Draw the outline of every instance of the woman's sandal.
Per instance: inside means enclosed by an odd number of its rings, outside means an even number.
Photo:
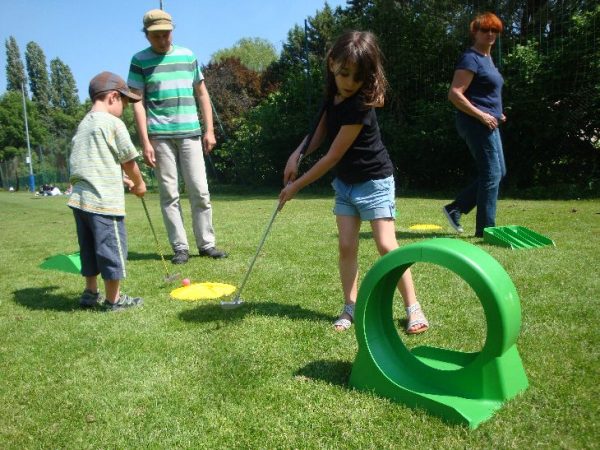
[[[407,320],[406,331],[407,334],[418,334],[424,332],[429,328],[429,324],[418,302],[410,306],[405,308],[407,316]],[[411,331],[411,329],[419,325],[424,325],[421,327]],[[409,320],[412,314],[417,316],[413,320]]]
[[[354,304],[345,304],[343,308],[339,318],[333,323],[334,328],[338,331],[344,331],[348,330],[351,326],[354,318]],[[351,317],[350,320],[340,317],[345,313]]]

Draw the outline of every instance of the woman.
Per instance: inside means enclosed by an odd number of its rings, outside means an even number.
[[[470,32],[474,42],[471,48],[463,53],[456,67],[448,95],[449,99],[458,110],[456,117],[456,126],[459,134],[465,141],[472,155],[475,159],[478,173],[477,178],[458,195],[454,201],[443,207],[443,211],[452,227],[459,233],[464,232],[460,222],[461,214],[467,214],[477,206],[475,237],[482,237],[484,228],[495,226],[496,208],[500,182],[506,174],[506,170],[499,126],[506,121],[502,106],[501,90],[504,80],[491,59],[491,49],[502,29],[502,23],[498,17],[491,12],[477,15],[470,25]]]

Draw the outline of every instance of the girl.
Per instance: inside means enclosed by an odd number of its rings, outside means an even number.
[[[381,54],[375,37],[372,33],[352,31],[344,34],[336,42],[327,55],[327,81],[324,111],[312,136],[307,136],[298,148],[290,155],[284,171],[284,188],[279,195],[280,209],[303,188],[323,176],[334,167],[337,175],[332,184],[336,193],[334,210],[339,234],[339,268],[345,304],[339,317],[334,324],[335,330],[344,331],[352,325],[357,294],[359,234],[362,220],[370,221],[374,239],[381,256],[398,247],[395,237],[395,188],[393,174],[393,166],[388,153],[382,142],[374,107],[383,106],[387,82],[383,71]],[[407,334],[423,333],[428,327],[428,323],[417,301],[410,271],[406,269],[398,284],[407,312]],[[319,147],[326,137],[332,143],[328,151],[310,170],[297,179],[298,164],[306,142],[306,153],[310,154]]]

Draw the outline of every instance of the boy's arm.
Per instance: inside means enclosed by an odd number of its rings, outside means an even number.
[[[203,149],[206,154],[210,153],[216,144],[216,139],[214,133],[212,107],[209,94],[204,81],[203,80],[194,86],[195,95],[196,95],[202,118],[204,132],[203,141]]]
[[[146,191],[146,186],[138,166],[135,159],[133,159],[121,164],[122,169],[133,184],[133,187],[129,187],[130,192],[134,194],[139,197],[143,197]]]

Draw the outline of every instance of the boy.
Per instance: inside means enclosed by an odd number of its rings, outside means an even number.
[[[76,224],[82,269],[81,273],[85,278],[85,289],[80,299],[80,307],[103,305],[111,312],[142,305],[143,301],[140,297],[131,297],[120,292],[120,280],[126,277],[125,263],[127,255],[126,233],[124,220],[125,214],[124,178],[122,171],[127,175],[126,182],[130,191],[139,197],[143,197],[146,187],[135,159],[138,155],[124,123],[119,119],[129,102],[138,102],[142,98],[129,91],[124,80],[117,75],[109,72],[102,72],[90,81],[89,93],[93,106],[81,122],[73,139],[70,159],[72,192],[67,205],[72,208]],[[102,277],[105,285],[105,300],[98,291],[97,278],[99,273]]]

